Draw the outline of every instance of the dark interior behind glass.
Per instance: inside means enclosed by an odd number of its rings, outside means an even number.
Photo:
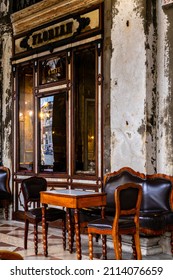
[[[88,48],[75,52],[74,56],[75,86],[75,97],[74,95],[75,103],[75,151],[75,170],[77,173],[82,172],[95,173],[95,157],[96,153],[95,148],[95,132],[96,128],[95,119],[95,100],[96,96],[95,73],[96,69],[95,48]]]
[[[21,68],[20,67],[19,76],[19,116],[18,114],[19,122],[19,157],[19,170],[27,170],[32,171],[33,169],[33,163],[34,141],[34,115],[33,82],[33,69],[28,66],[25,67]]]

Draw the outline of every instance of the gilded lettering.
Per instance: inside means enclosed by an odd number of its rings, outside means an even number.
[[[48,33],[47,31],[44,31],[42,36],[43,38],[44,43],[45,42],[48,41],[49,38]]]
[[[53,40],[53,39],[61,37],[72,33],[73,22],[67,22],[69,23],[59,25],[54,28],[52,28],[36,34],[33,34],[32,39],[32,44],[33,46],[41,44],[45,42],[47,42]]]
[[[73,22],[70,22],[66,24],[66,33],[68,34],[72,33],[72,30]]]
[[[55,28],[55,38],[59,37],[60,30],[59,26]]]
[[[66,35],[65,34],[65,25],[61,25],[60,28],[60,36]]]
[[[37,40],[38,34],[34,34],[32,37],[33,41],[32,43],[33,45],[37,45]]]
[[[57,68],[51,69],[48,70],[48,74],[49,76],[57,74],[60,74],[61,72],[61,68],[59,67],[55,67]]]
[[[42,34],[40,33],[37,34],[38,38],[37,43],[38,44],[44,43],[43,42]]]
[[[55,37],[54,34],[55,29],[50,29],[49,31],[48,29],[49,36],[49,40],[55,39],[53,38]]]

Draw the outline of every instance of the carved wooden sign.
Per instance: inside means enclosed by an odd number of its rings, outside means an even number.
[[[64,40],[74,39],[84,34],[100,28],[100,13],[99,9],[97,9],[78,16],[73,18],[73,17],[66,19],[63,21],[55,22],[52,24],[50,24],[43,28],[38,28],[29,32],[24,36],[15,38],[15,54],[23,53],[29,51],[33,51],[39,48],[46,46],[53,48],[53,43],[60,43]]]
[[[20,42],[20,47],[24,49],[32,48],[32,49],[45,45],[49,43],[52,43],[58,40],[62,40],[62,39],[70,37],[78,30],[79,26],[79,22],[76,20],[70,19],[70,20],[62,22],[62,23],[51,25],[53,26],[45,28],[34,32],[32,32],[32,34],[23,38],[22,39]],[[89,22],[89,19],[85,19],[86,22]]]
[[[163,7],[167,7],[173,4],[173,0],[162,0],[162,5]]]

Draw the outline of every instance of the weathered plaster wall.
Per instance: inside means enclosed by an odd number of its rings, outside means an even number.
[[[104,43],[103,50],[104,48],[103,57],[103,66],[104,64],[103,71],[103,77],[104,75],[103,84],[103,148],[103,160],[103,172],[106,173],[110,171],[110,160],[111,156],[110,141],[111,138],[110,133],[110,72],[111,74],[110,64],[112,52],[111,30],[112,26],[112,6],[111,1],[105,1],[104,6],[104,27],[105,25],[104,32]]]
[[[168,7],[167,9],[163,8],[161,0],[144,1],[140,0],[136,1],[119,1],[113,0],[112,5],[113,20],[111,33],[112,43],[111,76],[111,95],[110,99],[111,109],[110,117],[111,129],[111,170],[116,170],[123,166],[129,166],[142,172],[152,173],[155,172],[165,173],[173,175],[173,161],[172,157],[173,151],[173,83],[173,19],[172,15],[173,11],[173,6]]]
[[[145,29],[145,20],[146,10],[145,1],[140,0],[136,1],[128,1],[124,0],[118,1],[114,0],[112,6],[113,23],[112,28],[112,49],[113,47],[111,65],[111,170],[116,170],[124,166],[129,166],[139,171],[144,172],[146,171],[146,55],[145,44],[146,40]]]
[[[158,99],[157,92],[157,60],[156,62],[157,54],[157,21],[156,4],[156,0],[146,1],[146,20],[145,27],[146,41],[145,45],[146,53],[146,113],[146,170],[147,174],[157,172],[156,161],[156,131],[157,109],[157,103]]]
[[[173,82],[173,18],[172,16],[173,12],[173,8],[172,6],[167,9],[163,9],[161,6],[161,0],[157,2],[158,19],[157,17],[158,27],[158,41],[157,70],[158,74],[157,81],[157,87],[159,99],[158,106],[157,132],[157,168],[158,172],[165,173],[173,175],[173,86],[172,88]]]
[[[3,165],[8,166],[11,170],[12,160],[12,99],[11,76],[11,69],[10,60],[12,53],[12,41],[11,36],[12,32],[10,20],[9,9],[9,1],[5,0],[1,0],[0,3],[1,27],[0,29],[1,57],[1,78],[2,82],[1,93],[1,103],[2,101],[1,112],[2,116],[1,123],[1,133],[2,131],[1,137],[2,141],[1,146],[1,151],[2,161]]]

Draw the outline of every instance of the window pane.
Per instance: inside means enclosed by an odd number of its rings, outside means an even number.
[[[75,94],[75,160],[76,172],[84,171],[90,173],[95,173],[95,157],[96,153],[95,148],[95,96],[96,96],[95,89],[95,49],[88,49],[78,52],[76,52],[74,57],[75,59],[75,77],[76,81]]]
[[[43,85],[49,83],[62,81],[66,79],[66,61],[65,57],[63,57],[59,56],[59,57],[51,59],[48,59],[40,62],[40,84]]]
[[[66,172],[66,93],[59,93],[59,94],[46,97],[40,98],[40,148],[41,146],[40,157],[41,160],[40,165],[40,170],[45,171]]]
[[[33,72],[32,68],[26,67],[21,69],[20,68],[19,83],[19,137],[20,153],[19,155],[20,159],[19,169],[22,170],[33,170],[33,149],[34,145],[33,128],[34,124],[33,117],[33,107],[34,109],[33,102]]]

